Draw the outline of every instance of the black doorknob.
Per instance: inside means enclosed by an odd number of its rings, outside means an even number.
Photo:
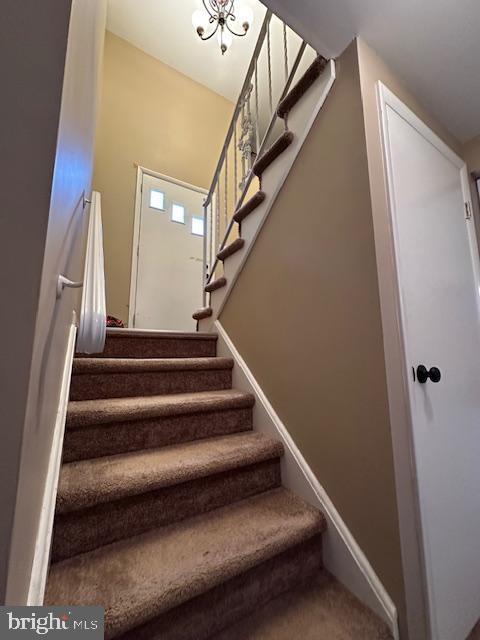
[[[424,365],[419,365],[416,372],[417,376],[418,382],[422,384],[426,383],[429,378],[433,383],[438,383],[441,378],[441,374],[440,370],[436,367],[431,367],[429,371]]]

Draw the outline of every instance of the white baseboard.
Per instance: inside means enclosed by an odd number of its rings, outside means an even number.
[[[27,602],[27,606],[41,606],[43,603],[49,564],[51,543],[58,483],[62,452],[72,367],[77,329],[76,324],[72,324],[69,333],[59,400],[49,461],[48,472],[44,493],[35,548]]]
[[[323,512],[327,519],[328,528],[324,536],[324,545],[323,550],[325,567],[343,583],[353,594],[374,611],[389,625],[395,640],[399,640],[398,618],[395,605],[353,536],[291,437],[287,429],[278,416],[220,322],[216,320],[213,328],[218,334],[217,352],[219,356],[227,356],[233,358],[235,365],[233,371],[233,386],[238,389],[252,393],[256,400],[254,407],[254,429],[276,437],[283,442],[285,453],[282,463],[282,484]]]

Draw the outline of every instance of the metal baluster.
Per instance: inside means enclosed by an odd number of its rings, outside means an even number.
[[[257,143],[257,150],[260,146],[261,141],[260,138],[260,134],[259,111],[259,107],[258,84],[258,77],[257,60],[255,60],[255,72],[254,70],[255,78],[255,101],[256,121]]]
[[[267,29],[267,53],[268,73],[269,95],[270,110],[270,114],[273,114],[273,107],[272,86],[272,82],[271,59],[271,47],[270,26],[269,22]]]
[[[213,266],[214,254],[214,247],[215,245],[213,235],[213,228],[214,202],[213,204],[214,195],[210,204],[210,218],[209,225],[210,231],[209,240],[210,238],[209,245],[209,274],[211,275],[212,270]]]
[[[237,145],[237,121],[234,128],[234,210],[237,203],[237,191],[238,187],[237,168],[237,154],[238,150]]]
[[[225,157],[225,183],[224,206],[224,212],[225,232],[228,225],[228,146]]]
[[[217,206],[216,217],[215,241],[215,248],[219,247],[220,221],[220,181],[218,181],[217,184],[217,195],[216,202]]]
[[[289,81],[288,80],[288,51],[287,32],[287,28],[286,23],[283,23],[283,30],[284,48],[284,52],[285,74],[285,82]]]
[[[203,227],[204,231],[203,236],[203,263],[202,286],[202,306],[205,307],[206,305],[206,297],[205,286],[208,282],[207,271],[208,258],[207,247],[207,240],[208,242],[207,233],[208,207],[208,205],[204,204],[203,209]]]

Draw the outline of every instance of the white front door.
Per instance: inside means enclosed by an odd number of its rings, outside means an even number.
[[[448,148],[385,87],[379,86],[395,248],[400,294],[401,318],[405,348],[412,421],[413,441],[432,637],[436,640],[464,640],[480,615],[480,334],[478,256],[466,171],[463,161]],[[431,376],[425,381],[422,375],[421,364]]]
[[[132,285],[130,325],[136,328],[190,331],[195,330],[195,323],[191,316],[193,312],[201,306],[202,299],[203,245],[203,202],[206,195],[203,190],[172,180],[142,173],[141,204],[137,209],[136,232],[134,238],[134,255],[132,263]]]

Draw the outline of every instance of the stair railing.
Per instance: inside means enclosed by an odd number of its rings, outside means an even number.
[[[101,194],[93,190],[88,227],[83,288],[77,342],[77,351],[83,353],[98,353],[103,352],[106,334],[106,306],[104,260],[103,243],[103,232],[101,210]]]
[[[278,118],[276,112],[278,104],[288,92],[294,80],[317,54],[303,40],[271,11],[267,10],[259,35],[219,158],[208,194],[204,202],[204,286],[213,280],[220,262],[216,254],[225,247],[234,226],[233,214],[242,204],[249,191],[254,176],[252,170],[255,161],[287,125],[286,120]],[[204,307],[206,302],[206,293],[204,289],[203,294]]]

